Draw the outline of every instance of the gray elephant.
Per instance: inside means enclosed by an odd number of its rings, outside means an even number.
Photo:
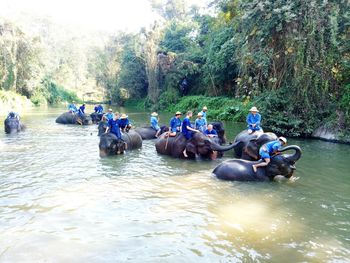
[[[157,131],[151,127],[141,127],[134,130],[138,133],[139,133],[143,140],[148,140],[157,138],[155,136]],[[161,130],[159,134],[160,135],[167,131],[168,131],[168,127],[164,126],[160,126]]]
[[[224,162],[220,164],[213,170],[213,174],[219,179],[235,181],[269,181],[273,180],[275,176],[280,175],[286,178],[290,178],[293,174],[294,170],[296,169],[294,165],[296,161],[300,159],[302,153],[300,147],[295,145],[291,145],[281,149],[280,152],[284,152],[289,150],[293,150],[296,152],[293,154],[281,154],[273,156],[268,166],[258,168],[256,174],[253,170],[252,165],[259,162],[237,159],[229,160]]]
[[[10,115],[5,119],[4,124],[5,133],[6,133],[10,134],[19,132],[24,130],[25,128],[25,127],[21,122],[19,119],[19,117],[11,117]]]
[[[269,132],[263,133],[265,132],[255,132],[251,134],[248,133],[248,130],[244,130],[241,132],[235,137],[234,142],[237,145],[234,147],[235,157],[237,158],[241,158],[241,159],[254,161],[259,160],[259,150],[262,145],[268,142],[273,141],[278,139],[277,135],[273,133]]]
[[[105,113],[101,113],[93,112],[95,113],[91,113],[90,115],[92,123],[97,124],[100,122],[104,114]]]
[[[110,155],[115,155],[124,154],[125,150],[130,150],[137,149],[142,147],[142,139],[140,135],[134,131],[133,130],[129,130],[129,132],[122,133],[122,139],[118,139],[113,133],[106,133],[101,135],[100,138],[99,148],[100,152],[100,156],[103,157]]]
[[[176,158],[185,158],[183,152],[185,148],[189,159],[194,159],[198,155],[204,158],[215,159],[217,152],[221,153],[227,151],[235,147],[235,145],[221,146],[218,138],[210,138],[201,133],[194,133],[193,138],[187,141],[182,133],[178,133],[176,137],[170,137],[166,134],[162,134],[156,142],[155,146],[158,153],[175,157]]]
[[[84,125],[88,125],[92,124],[92,121],[90,116],[86,114],[81,115],[77,114],[74,114],[70,112],[66,112],[62,114],[56,119],[56,123],[65,124],[75,124]]]

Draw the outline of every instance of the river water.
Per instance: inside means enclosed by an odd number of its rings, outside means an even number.
[[[154,141],[144,141],[142,149],[128,152],[124,155],[100,159],[98,149],[97,126],[80,126],[55,124],[55,118],[65,110],[61,108],[33,109],[22,117],[27,126],[27,131],[14,135],[5,135],[1,125],[0,140],[0,262],[350,262],[350,146],[315,140],[289,140],[289,145],[296,144],[302,148],[303,156],[297,163],[296,180],[287,182],[257,183],[220,181],[211,175],[213,168],[223,160],[231,158],[233,152],[228,152],[223,159],[212,161],[197,160],[193,161],[180,160],[158,155],[155,150]],[[138,126],[148,122],[147,113],[129,109],[129,118]],[[226,123],[227,137],[231,140],[243,128],[242,124]],[[161,115],[161,119],[168,121],[169,115]]]

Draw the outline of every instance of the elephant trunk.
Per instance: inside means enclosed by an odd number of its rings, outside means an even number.
[[[295,162],[300,159],[302,152],[300,147],[296,145],[291,145],[286,147],[285,147],[280,150],[280,152],[283,152],[289,150],[295,150],[295,154],[287,155],[286,158],[291,161],[294,162]]]
[[[237,142],[233,144],[226,146],[222,146],[214,142],[211,142],[211,149],[214,151],[219,151],[221,152],[230,150],[236,147],[240,142]]]

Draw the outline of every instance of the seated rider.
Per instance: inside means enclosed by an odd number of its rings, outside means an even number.
[[[12,118],[19,120],[20,119],[19,114],[13,111],[10,111],[8,115],[7,114],[7,119],[14,119]]]
[[[85,110],[85,103],[83,104],[79,107],[78,114],[81,118],[84,118]]]
[[[72,103],[68,105],[68,111],[71,113],[75,114],[78,110],[75,104],[75,101],[72,101]]]
[[[118,122],[120,128],[124,133],[124,131],[128,132],[131,128],[131,125],[128,119],[128,116],[126,114],[122,114]]]
[[[199,111],[197,119],[195,121],[195,128],[203,133],[204,133],[204,132],[206,129],[206,122],[204,118],[202,118],[202,113],[200,112]]]
[[[108,132],[115,134],[118,139],[122,139],[121,134],[120,128],[118,123],[119,121],[119,115],[117,114],[116,113],[112,119],[108,121],[108,126],[105,132],[105,133],[109,133]]]
[[[213,125],[211,124],[210,123],[204,133],[205,135],[212,138],[213,137],[217,137],[218,135],[216,130],[214,128],[213,130]]]
[[[170,123],[170,131],[169,136],[174,137],[172,136],[176,136],[177,133],[180,132],[181,128],[181,124],[182,122],[180,118],[182,114],[180,111],[177,111],[175,114],[175,116],[171,118]]]
[[[190,118],[191,118],[193,114],[192,111],[188,111],[187,114],[182,123],[182,133],[186,138],[188,140],[192,138],[195,131],[196,132],[200,132],[200,131],[193,128],[191,122],[190,123]],[[186,157],[188,157],[186,151],[186,147],[183,152],[183,155]]]
[[[263,162],[256,164],[252,165],[254,172],[256,172],[258,167],[263,167],[268,165],[270,161],[271,156],[278,154],[281,147],[285,145],[287,142],[286,138],[284,137],[279,137],[278,140],[276,140],[269,142],[265,144],[260,147],[259,154]]]
[[[98,106],[97,104],[94,108],[94,112],[98,114],[102,114],[104,109],[102,105],[100,103]]]
[[[151,122],[151,128],[155,130],[156,130],[155,138],[156,137],[158,137],[161,130],[161,128],[160,128],[158,123],[159,121],[158,114],[156,112],[152,112],[154,113],[151,113],[150,124]]]
[[[206,120],[205,121],[205,125],[207,125],[208,124],[207,119],[207,108],[205,105],[202,109],[202,111],[200,112],[202,115],[202,119]]]
[[[259,112],[256,107],[252,107],[250,110],[250,112],[247,116],[246,121],[248,125],[248,133],[250,134],[256,132],[254,131],[259,131],[261,130],[260,123],[261,119],[261,115],[257,112]]]
[[[108,122],[106,117],[104,116],[102,116],[101,120],[98,124],[98,136],[103,135],[101,134],[105,133],[106,130],[108,126]]]
[[[114,118],[113,109],[112,111],[111,107],[105,115],[108,121]]]

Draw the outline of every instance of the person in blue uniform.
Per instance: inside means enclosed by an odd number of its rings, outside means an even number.
[[[181,131],[181,124],[182,122],[180,118],[182,114],[180,114],[182,113],[178,111],[174,114],[176,115],[170,120],[170,131],[169,136],[176,136],[177,133]]]
[[[114,118],[114,114],[112,109],[110,108],[106,114],[105,115],[108,121]],[[117,112],[116,115],[118,115]]]
[[[117,114],[115,114],[113,118],[108,121],[108,126],[105,132],[105,133],[109,133],[108,132],[115,134],[118,139],[121,139],[121,133],[119,123],[118,125],[119,119],[119,115]]]
[[[151,112],[150,124],[151,122],[151,128],[155,130],[156,130],[155,138],[156,137],[158,137],[161,130],[161,129],[158,124],[159,120],[157,112],[153,112],[152,114]]]
[[[285,137],[279,137],[278,140],[275,140],[267,143],[261,146],[259,150],[259,154],[263,162],[253,165],[252,164],[254,172],[256,172],[258,167],[263,167],[268,165],[272,156],[279,153],[279,151],[283,145],[284,146],[287,142],[287,141]]]
[[[74,113],[78,112],[78,110],[75,104],[75,101],[71,101],[73,102],[69,104],[68,107],[68,111],[71,113],[76,114]]]
[[[193,114],[192,111],[188,111],[185,118],[184,119],[182,123],[181,130],[182,133],[186,138],[188,140],[192,138],[194,133],[196,132],[200,132],[200,131],[193,128],[191,123],[190,120]],[[183,152],[183,155],[186,157],[188,157],[186,151],[186,147]]]
[[[83,118],[85,113],[85,103],[83,104],[79,107],[78,114],[81,118]]]
[[[248,133],[250,134],[256,131],[260,131],[261,129],[260,124],[261,118],[261,114],[260,116],[259,112],[256,107],[252,107],[250,110],[250,112],[247,116],[246,121],[248,125]]]
[[[104,110],[103,106],[100,104],[98,106],[97,104],[94,108],[95,113],[100,114],[102,114]]]
[[[130,128],[131,130],[131,125],[127,115],[126,114],[122,114],[120,118],[118,123],[120,128],[124,133],[124,131],[128,132]]]
[[[19,114],[13,111],[10,111],[6,118],[9,119],[15,119],[19,120],[20,119]]]
[[[213,125],[211,124],[210,123],[207,127],[207,128],[204,133],[206,136],[211,137],[216,137],[218,136],[217,131],[213,129]]]
[[[205,119],[202,118],[202,114],[200,111],[197,116],[198,116],[196,120],[195,121],[195,129],[196,129],[204,133],[206,129],[206,123]]]
[[[206,125],[208,124],[207,119],[207,108],[205,105],[202,109],[202,111],[200,113],[202,114],[202,118],[205,122],[205,126]]]

